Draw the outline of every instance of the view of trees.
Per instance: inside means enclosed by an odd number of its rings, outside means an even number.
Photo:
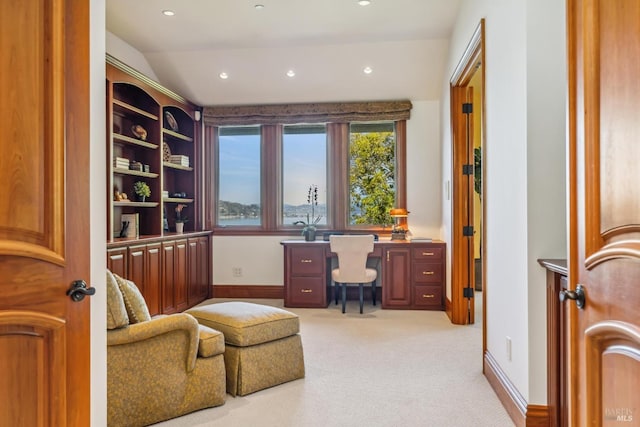
[[[390,225],[393,221],[389,213],[394,204],[395,196],[395,132],[368,132],[366,133],[350,133],[350,169],[349,173],[350,185],[350,218],[352,224]]]

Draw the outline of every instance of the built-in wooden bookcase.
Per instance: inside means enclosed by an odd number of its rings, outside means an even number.
[[[195,119],[196,113],[200,108],[149,79],[115,59],[107,56],[107,111],[108,211],[107,242],[116,242],[121,239],[122,215],[137,214],[139,219],[137,234],[141,237],[169,236],[175,233],[175,209],[180,204],[186,205],[181,215],[188,218],[184,228],[185,232],[200,230],[201,220],[198,215],[201,198],[198,194],[198,159],[201,154],[201,124]],[[146,182],[152,194],[143,201],[137,200],[133,187],[137,181]]]

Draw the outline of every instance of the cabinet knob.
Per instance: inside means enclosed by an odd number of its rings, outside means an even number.
[[[434,275],[434,271],[423,271],[423,273],[421,274],[426,275]]]
[[[433,294],[423,294],[423,296],[421,297],[426,298],[435,298],[435,295]]]
[[[432,256],[435,254],[432,252],[422,252],[422,255],[425,256]]]
[[[310,259],[301,259],[301,261],[299,262],[304,263],[310,263],[314,262]]]
[[[314,291],[311,289],[303,289],[302,288],[301,293],[311,293]]]

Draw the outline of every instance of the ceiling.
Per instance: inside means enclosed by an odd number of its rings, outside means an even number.
[[[462,0],[373,0],[369,6],[361,6],[353,0],[106,0],[106,30],[143,54],[160,83],[200,105],[213,105],[380,100],[401,99],[422,100],[439,99],[451,32]],[[169,17],[162,14],[167,8],[176,14]],[[230,75],[227,80],[219,79],[221,71]],[[295,77],[286,77],[287,70],[295,70]],[[370,75],[363,72],[364,67],[372,67]],[[260,9],[253,7],[259,3],[265,6]]]

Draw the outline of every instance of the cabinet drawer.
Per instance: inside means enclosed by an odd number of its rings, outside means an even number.
[[[287,292],[288,296],[287,306],[294,307],[326,307],[326,285],[324,281],[324,277],[292,277],[289,284]]]
[[[443,275],[443,267],[442,263],[429,263],[413,262],[413,278],[415,283],[442,283]]]
[[[438,262],[444,259],[444,247],[442,246],[433,247],[429,246],[425,246],[421,247],[416,247],[412,248],[413,259],[419,261],[431,261]]]
[[[292,247],[290,250],[290,275],[322,275],[324,271],[324,251],[322,247]]]
[[[416,285],[414,288],[413,297],[414,305],[422,307],[431,307],[438,308],[442,307],[442,286]]]

